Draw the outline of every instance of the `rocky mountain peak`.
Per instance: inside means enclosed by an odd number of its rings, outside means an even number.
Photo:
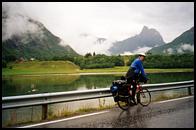
[[[146,26],[144,26],[141,32],[137,35],[115,43],[113,45],[109,50],[111,53],[112,54],[121,54],[125,52],[129,52],[133,53],[138,51],[138,49],[144,48],[148,48],[148,49],[153,47],[165,44],[161,35],[156,29],[150,28]]]

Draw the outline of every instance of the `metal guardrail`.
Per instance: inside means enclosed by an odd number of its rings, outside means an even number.
[[[45,119],[47,118],[47,110],[48,104],[51,104],[63,102],[67,102],[83,100],[99,98],[108,97],[112,96],[111,91],[110,93],[110,88],[103,88],[101,89],[88,90],[78,91],[61,92],[51,93],[36,94],[30,95],[12,96],[6,97],[2,97],[2,109],[6,109],[23,107],[34,106],[38,105],[42,105],[42,113],[44,113],[42,118]],[[191,95],[192,95],[191,91],[191,87],[194,87],[194,80],[190,80],[192,81],[174,82],[170,83],[152,84],[146,84],[141,86],[148,88],[150,92],[161,91],[169,90],[173,89],[188,88],[188,94]]]

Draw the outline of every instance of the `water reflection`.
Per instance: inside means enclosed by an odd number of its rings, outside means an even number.
[[[38,89],[37,90],[35,84],[32,83],[31,86],[31,90],[28,91],[28,93],[34,92],[39,90]]]
[[[123,75],[118,74],[119,75],[68,75],[52,75],[32,76],[10,76],[2,77],[2,95],[5,96],[11,96],[29,94],[43,93],[60,92],[66,91],[81,90],[91,89],[104,88],[108,88],[110,87],[113,80],[119,79]],[[149,83],[155,83],[172,82],[189,80],[193,80],[194,78],[193,74],[194,75],[193,71],[192,73],[188,72],[190,73],[164,73],[148,74],[148,77],[151,79]]]

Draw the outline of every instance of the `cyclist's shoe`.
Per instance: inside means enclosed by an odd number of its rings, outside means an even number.
[[[137,105],[136,101],[134,100],[133,99],[133,104],[136,105]]]
[[[137,104],[134,97],[133,99],[132,97],[132,101],[134,105],[138,105]]]

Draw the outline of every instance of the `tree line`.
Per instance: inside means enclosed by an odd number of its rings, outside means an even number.
[[[92,53],[94,54],[88,53],[85,54],[87,55],[81,56],[82,55],[76,56],[71,55],[73,54],[68,54],[64,56],[59,57],[57,56],[54,57],[49,59],[38,59],[41,60],[51,60],[55,61],[60,60],[67,60],[72,62],[79,66],[80,66],[81,69],[85,69],[104,68],[112,68],[116,66],[130,66],[133,61],[133,60],[137,58],[137,55],[128,56],[128,61],[125,65],[124,58],[124,56],[119,56],[121,55],[115,56],[109,56],[102,54],[98,54]],[[193,68],[194,66],[194,54],[190,53],[186,53],[188,54],[184,54],[166,55],[147,55],[144,62],[143,63],[144,68]],[[2,67],[6,67],[6,65],[8,64],[6,63],[16,59],[13,57],[8,57],[10,58],[9,61],[2,60]]]
[[[147,55],[147,57],[146,57],[144,62],[143,63],[144,68],[193,68],[194,66],[194,54],[188,53],[184,54],[180,54],[170,55]],[[129,66],[137,56],[131,56],[128,63],[126,64]]]
[[[53,60],[68,60],[74,63],[79,66],[80,66],[81,69],[86,69],[103,68],[111,68],[115,66],[124,66],[124,62],[123,57],[119,55],[120,56],[109,56],[102,54],[97,54],[97,56],[94,52],[93,55],[90,53],[86,53],[85,56],[74,56],[76,57],[69,55],[67,55],[63,57],[54,57]]]

